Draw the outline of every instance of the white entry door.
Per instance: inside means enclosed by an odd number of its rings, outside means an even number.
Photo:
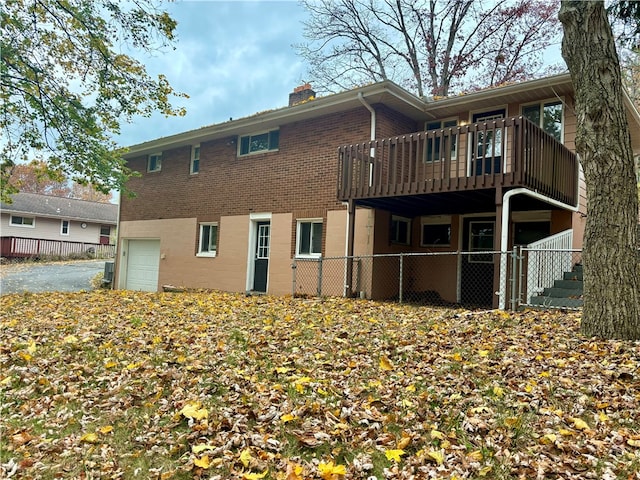
[[[127,257],[126,262],[126,282],[125,289],[131,290],[150,291],[154,292],[158,290],[158,281],[160,254],[160,240],[129,240],[126,252]]]

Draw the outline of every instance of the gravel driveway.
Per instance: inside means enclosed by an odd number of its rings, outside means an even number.
[[[90,290],[92,287],[90,283],[91,279],[99,273],[104,271],[105,260],[97,260],[87,261],[80,261],[58,262],[45,264],[33,263],[13,264],[0,266],[0,294],[19,293],[27,291],[32,293],[54,291],[64,291],[69,292],[83,290]]]

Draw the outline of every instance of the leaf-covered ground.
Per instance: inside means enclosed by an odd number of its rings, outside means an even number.
[[[640,479],[640,343],[585,339],[578,334],[579,314],[543,313],[468,312],[341,299],[298,299],[203,293],[156,294],[98,291],[89,293],[8,295],[0,298],[0,385],[1,399],[0,478],[64,478],[147,479],[226,478],[299,480],[304,479],[484,478],[543,479],[551,478]]]

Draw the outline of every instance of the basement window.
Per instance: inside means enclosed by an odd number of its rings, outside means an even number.
[[[199,248],[197,256],[208,257],[215,257],[217,253],[218,225],[217,223],[201,223],[200,225]]]

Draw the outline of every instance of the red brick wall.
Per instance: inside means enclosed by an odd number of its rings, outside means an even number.
[[[326,211],[345,208],[336,200],[338,147],[344,144],[367,141],[370,137],[370,114],[364,107],[311,120],[281,125],[278,151],[241,157],[237,157],[237,136],[200,144],[200,171],[196,176],[189,173],[191,146],[163,151],[161,172],[146,173],[146,156],[130,160],[129,167],[142,173],[142,177],[130,179],[128,186],[138,196],[122,199],[121,220],[126,221],[168,218],[197,218],[198,222],[219,220],[221,215],[241,215],[253,212],[294,213],[294,219],[305,217],[326,217]],[[378,137],[401,134],[416,130],[414,122],[383,106],[377,106]],[[291,233],[295,236],[295,224]]]

